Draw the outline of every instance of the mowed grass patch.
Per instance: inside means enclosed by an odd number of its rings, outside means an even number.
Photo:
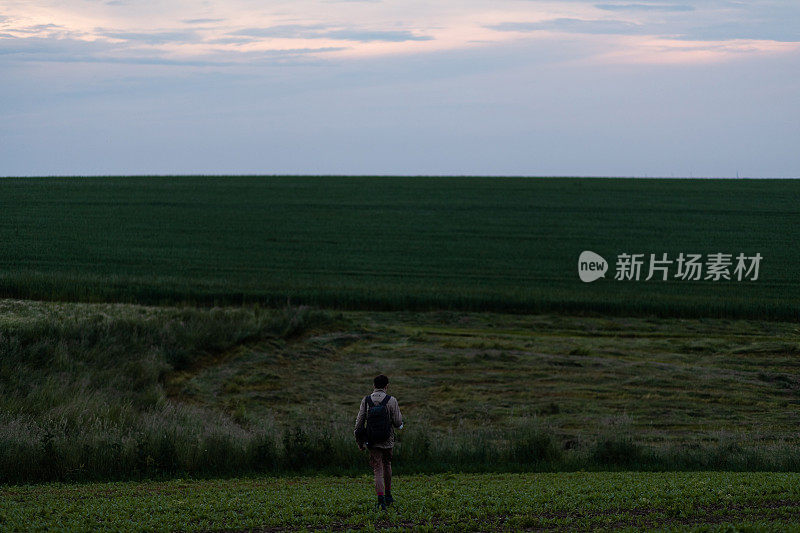
[[[397,472],[393,492],[397,504],[387,512],[374,511],[371,480],[366,476],[356,478],[324,477],[248,478],[244,479],[90,484],[55,484],[0,487],[0,524],[5,530],[126,531],[178,530],[183,531],[274,531],[339,530],[367,531],[396,529],[466,531],[662,529],[716,531],[797,531],[800,527],[800,475],[775,473],[677,472],[670,473],[594,472],[515,474],[478,474],[405,475]]]
[[[346,426],[374,375],[382,371],[393,377],[391,387],[411,425],[423,424],[444,432],[462,429],[511,427],[532,422],[549,427],[566,441],[596,438],[605,433],[632,433],[639,442],[662,443],[733,439],[755,443],[798,442],[793,427],[798,421],[796,407],[800,401],[800,383],[796,378],[800,364],[794,355],[800,341],[795,324],[747,321],[577,317],[446,312],[415,313],[348,312],[353,328],[306,337],[264,349],[256,347],[225,366],[240,369],[223,385],[219,366],[209,366],[187,380],[185,392],[207,389],[209,383],[218,383],[217,388],[191,397],[210,407],[221,403],[241,406],[256,419],[264,415],[285,421],[307,413],[332,426]]]

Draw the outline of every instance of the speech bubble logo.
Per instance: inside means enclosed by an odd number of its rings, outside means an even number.
[[[583,251],[580,255],[578,261],[578,270],[579,276],[582,281],[587,283],[592,282],[604,276],[608,269],[608,263],[603,257],[591,251]]]

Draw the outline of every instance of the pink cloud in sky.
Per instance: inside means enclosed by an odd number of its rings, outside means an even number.
[[[593,56],[607,60],[647,63],[712,61],[728,59],[739,54],[768,54],[797,50],[775,19],[775,38],[770,39],[769,19],[759,28],[762,35],[756,35],[747,25],[751,11],[733,8],[726,2],[702,2],[695,6],[690,2],[609,2],[496,0],[491,2],[333,1],[259,2],[244,0],[198,4],[181,0],[148,2],[146,6],[131,0],[115,0],[104,2],[6,1],[0,21],[0,39],[7,49],[21,44],[20,39],[50,40],[54,46],[67,40],[99,43],[89,60],[118,60],[145,56],[161,60],[190,60],[248,64],[254,55],[303,50],[303,56],[319,59],[425,53],[503,43],[574,40],[581,35]],[[726,26],[730,37],[706,39],[704,33],[725,31]],[[28,58],[41,60],[47,57],[27,54]]]

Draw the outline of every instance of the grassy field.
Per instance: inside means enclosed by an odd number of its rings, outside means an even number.
[[[0,187],[0,296],[33,299],[170,303],[301,303],[352,309],[448,309],[529,312],[593,312],[629,315],[746,317],[796,320],[800,290],[796,273],[800,258],[800,180],[699,180],[307,177],[261,178],[119,177],[83,179],[2,179]],[[614,264],[617,253],[669,253],[673,259],[679,253],[759,253],[764,257],[758,281],[613,281]],[[577,277],[577,255],[586,249],[601,253],[612,265],[607,279],[584,285]]]
[[[412,529],[422,531],[607,530],[800,531],[800,474],[763,473],[595,473],[569,473],[397,476],[393,492],[398,504],[384,514],[374,510],[369,478],[314,477],[120,483],[0,487],[0,525],[4,530],[127,531],[179,530],[184,531],[235,531],[346,530],[363,531]]]
[[[394,377],[391,388],[403,401],[404,415],[411,421],[422,421],[437,430],[513,427],[535,420],[550,427],[565,443],[618,430],[635,435],[639,442],[699,441],[742,435],[761,443],[800,442],[794,430],[800,421],[797,407],[800,403],[800,329],[796,323],[715,319],[660,319],[453,312],[404,313],[392,312],[345,312],[340,315],[350,323],[337,322],[282,344],[255,345],[165,377],[168,396],[209,408],[225,408],[244,417],[290,419],[308,412],[329,425],[351,416],[374,375],[382,371]],[[305,405],[309,389],[322,401],[316,406]]]
[[[800,531],[800,378],[797,265],[800,260],[800,181],[423,178],[164,178],[0,179],[0,324],[0,529],[241,531],[414,529],[451,531],[637,529]],[[759,281],[579,282],[576,256],[588,248],[611,260],[619,253],[759,253],[764,256]],[[352,439],[352,420],[374,374],[391,376],[390,393],[399,397],[407,428],[398,435],[395,459],[397,509],[376,513],[365,459]]]
[[[2,300],[0,312],[0,482],[231,475],[254,472],[325,471],[343,473],[363,472],[364,464],[352,440],[352,424],[360,398],[370,390],[372,377],[382,371],[391,376],[390,392],[398,397],[408,427],[399,437],[397,464],[407,472],[611,469],[664,470],[800,470],[798,353],[800,337],[796,323],[723,319],[671,319],[452,312],[327,311],[308,309],[149,307],[124,304],[78,304]]]

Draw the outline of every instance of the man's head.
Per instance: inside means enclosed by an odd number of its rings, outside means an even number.
[[[389,382],[389,381],[388,377],[382,374],[377,376],[373,379],[374,387],[377,389],[385,389]]]

